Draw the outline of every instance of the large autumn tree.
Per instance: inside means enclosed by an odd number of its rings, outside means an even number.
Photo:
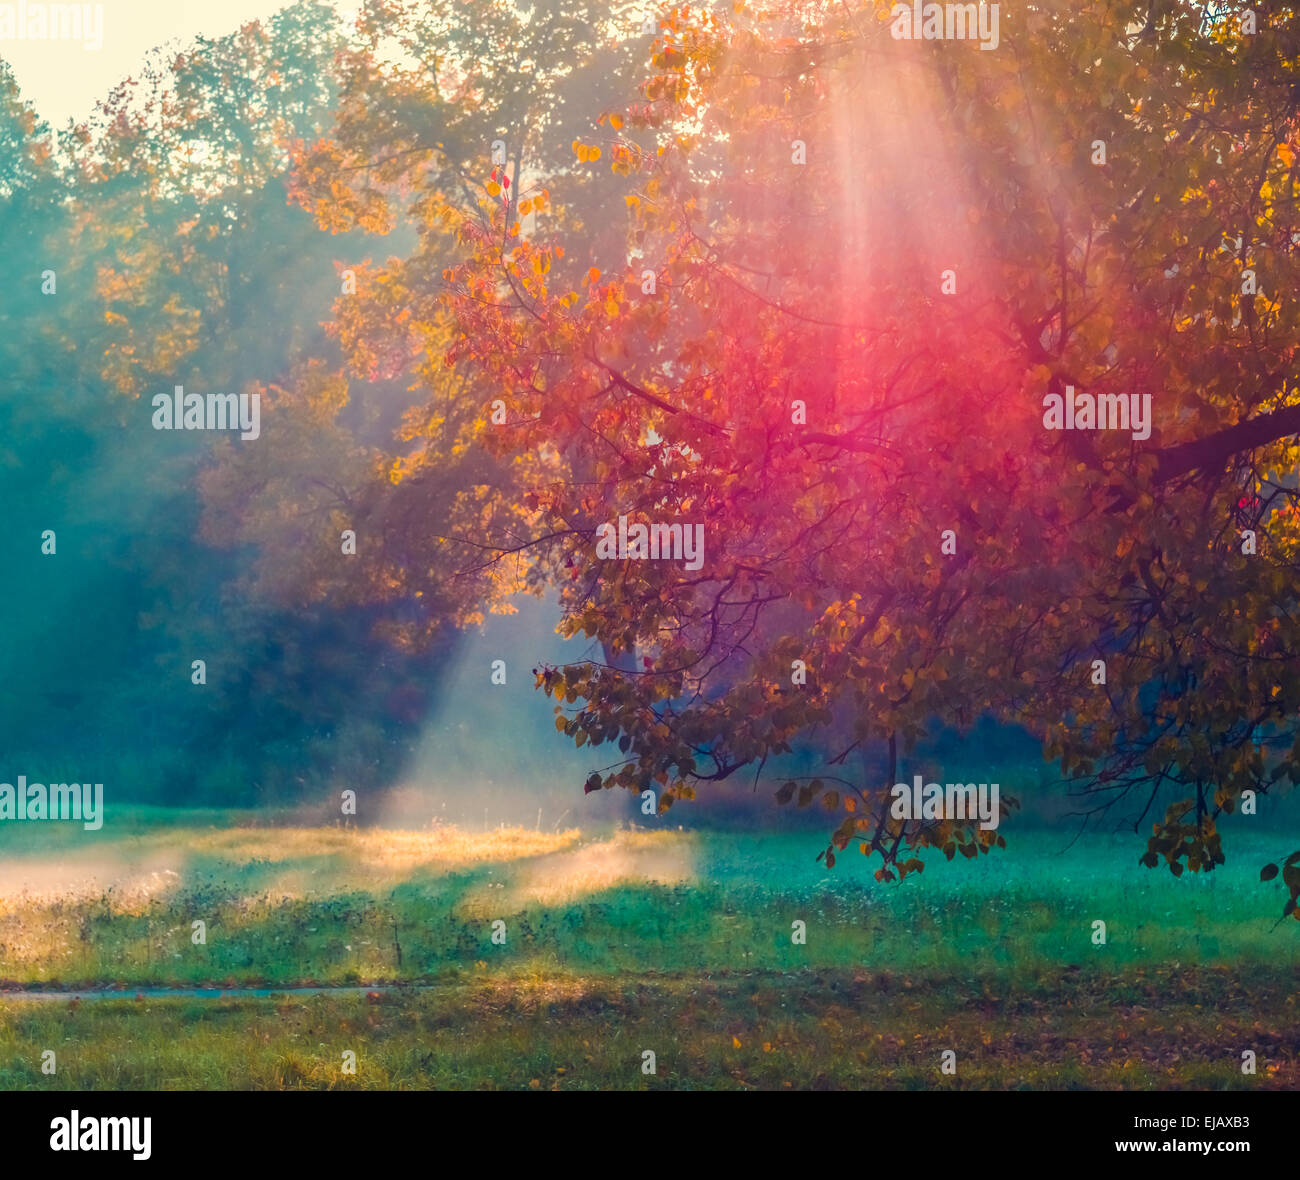
[[[853,843],[881,857],[881,877],[914,870],[922,846],[973,857],[1001,838],[962,822],[892,819],[884,782],[853,770],[855,753],[883,747],[892,770],[931,725],[991,715],[1029,727],[1096,806],[1154,822],[1146,862],[1208,870],[1224,858],[1215,821],[1243,798],[1292,781],[1297,764],[1296,480],[1295,285],[1296,14],[1255,15],[1243,5],[1062,0],[1000,5],[999,42],[898,39],[888,5],[786,1],[661,12],[656,37],[630,41],[610,22],[588,21],[607,44],[643,48],[614,90],[535,122],[447,116],[448,95],[473,114],[510,89],[477,58],[442,50],[450,15],[419,24],[401,4],[371,8],[372,44],[352,60],[357,96],[330,141],[301,158],[302,191],[322,223],[381,222],[390,201],[412,193],[419,247],[374,275],[336,317],[355,363],[394,363],[425,394],[385,475],[406,527],[379,529],[376,593],[419,595],[463,608],[448,587],[473,585],[471,597],[558,586],[566,631],[599,638],[609,659],[538,671],[539,686],[565,705],[556,723],[580,744],[613,743],[619,752],[586,786],[660,790],[661,807],[810,742],[824,753],[826,773],[779,790],[842,813],[825,859]],[[597,543],[597,528],[620,519],[703,526],[704,563],[612,559]],[[1150,396],[1152,431],[1046,430],[1043,399],[1073,394]],[[564,89],[601,48],[584,42],[547,61],[518,53],[510,67],[545,95]],[[581,4],[534,4],[527,28],[572,28]],[[579,200],[619,214],[619,233],[594,235]],[[452,151],[448,126],[474,127],[474,152]],[[404,66],[380,63],[385,36],[405,44]],[[488,141],[501,137],[514,153],[494,169]],[[478,17],[519,10],[483,1]]]

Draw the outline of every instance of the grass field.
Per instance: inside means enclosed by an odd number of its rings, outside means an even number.
[[[972,863],[936,861],[901,885],[876,884],[864,857],[846,855],[831,873],[815,863],[817,836],[682,832],[393,831],[269,826],[264,816],[138,810],[113,814],[98,834],[63,825],[7,825],[0,833],[0,976],[6,989],[68,989],[67,1000],[0,999],[0,1088],[317,1087],[655,1088],[772,1087],[1291,1087],[1298,1083],[1295,992],[1300,932],[1292,921],[1274,927],[1284,899],[1279,885],[1259,883],[1259,865],[1290,849],[1246,831],[1232,832],[1228,864],[1209,876],[1179,879],[1137,866],[1140,840],[1005,829],[1009,849]],[[428,984],[422,992],[229,999],[75,999],[76,990],[203,985],[281,987],[304,985]],[[939,1054],[957,1052],[957,1076],[940,1075]],[[1242,1050],[1258,1054],[1257,1074],[1241,1074]],[[55,1050],[58,1073],[41,1074],[41,1052]],[[357,1053],[357,1074],[341,1072],[343,1051]],[[656,1053],[656,1073],[642,1073],[644,1051]],[[792,923],[805,923],[806,944],[792,942]],[[1096,921],[1105,922],[1105,945],[1093,942]]]

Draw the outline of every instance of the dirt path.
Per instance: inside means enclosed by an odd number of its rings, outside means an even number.
[[[324,986],[314,987],[292,986],[273,988],[236,987],[224,989],[151,987],[131,989],[100,989],[52,991],[18,989],[0,992],[0,1003],[7,1001],[60,1001],[110,999],[156,999],[179,998],[231,999],[283,996],[323,995],[332,996],[383,994],[409,994],[438,990],[436,985],[381,986]]]

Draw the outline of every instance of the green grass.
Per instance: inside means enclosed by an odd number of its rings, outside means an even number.
[[[223,983],[430,981],[485,959],[493,968],[619,975],[649,970],[790,970],[858,966],[937,972],[1031,972],[1045,966],[1297,964],[1300,945],[1292,922],[1273,929],[1283,900],[1281,884],[1261,885],[1257,869],[1286,843],[1236,833],[1229,863],[1212,874],[1182,878],[1138,866],[1135,837],[1089,837],[1070,846],[1061,834],[1008,831],[1010,848],[969,863],[932,857],[924,874],[893,886],[873,881],[866,858],[849,852],[831,872],[814,862],[817,836],[663,832],[549,835],[514,830],[480,835],[257,827],[175,827],[126,821],[68,845],[69,829],[37,828],[49,845],[0,848],[0,978],[6,985],[75,987]],[[791,924],[806,923],[807,945],[792,944]],[[505,921],[505,945],[491,942],[494,920]],[[1106,922],[1106,945],[1093,943],[1093,922]],[[192,940],[194,921],[206,923],[206,945]]]
[[[1242,981],[1226,970],[1164,971],[1118,975],[1067,972],[1039,977],[1032,988],[1006,989],[996,980],[941,980],[859,970],[625,979],[491,975],[450,983],[436,992],[371,997],[303,996],[211,1001],[164,999],[42,1003],[0,1000],[0,1089],[318,1088],[633,1089],[678,1088],[1113,1088],[1291,1089],[1297,1084],[1294,979],[1272,971]],[[1256,1075],[1241,1074],[1242,1048],[1258,1054]],[[956,1076],[940,1074],[942,1051],[956,1052]],[[55,1051],[57,1073],[41,1074],[41,1053]],[[356,1074],[342,1072],[345,1049],[357,1054]],[[644,1051],[655,1053],[655,1074],[642,1073]]]
[[[210,1087],[985,1087],[1294,1086],[1295,991],[1300,933],[1291,921],[1276,925],[1283,897],[1279,883],[1260,884],[1259,865],[1291,849],[1285,840],[1232,831],[1228,864],[1209,875],[1179,879],[1137,865],[1141,842],[1132,836],[1082,838],[1004,826],[1009,848],[972,862],[931,859],[924,873],[892,886],[872,880],[873,864],[850,850],[830,872],[815,862],[819,836],[681,832],[409,832],[268,826],[264,814],[116,812],[97,834],[57,824],[0,827],[0,980],[18,988],[426,983],[434,992],[228,1000],[155,999],[34,1002],[0,999],[0,1089]],[[958,1051],[958,1078],[938,1074],[941,1049]],[[1241,1050],[1259,1054],[1259,1074],[1240,1074]],[[356,1077],[339,1071],[344,1048],[359,1054]],[[57,1052],[58,1074],[39,1072],[42,1050]],[[641,1074],[641,1050],[658,1054],[657,1075]],[[807,944],[791,942],[793,921],[806,922]],[[207,923],[206,945],[191,941],[194,920]],[[505,922],[505,945],[492,943],[493,921]],[[1093,943],[1096,920],[1106,922],[1106,944]]]

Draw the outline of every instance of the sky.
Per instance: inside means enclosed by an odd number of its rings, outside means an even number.
[[[12,67],[23,96],[54,129],[62,129],[68,118],[83,119],[90,114],[96,100],[106,95],[113,85],[133,72],[151,48],[175,40],[183,43],[197,35],[216,37],[230,33],[249,20],[270,15],[286,6],[289,0],[99,0],[83,7],[102,8],[102,45],[95,50],[83,42],[53,39],[33,40],[8,36],[4,20],[6,8],[20,26],[20,14],[41,6],[34,0],[11,0],[0,4],[0,54]],[[357,0],[328,0],[341,12],[358,8]],[[95,28],[93,16],[86,27]]]

